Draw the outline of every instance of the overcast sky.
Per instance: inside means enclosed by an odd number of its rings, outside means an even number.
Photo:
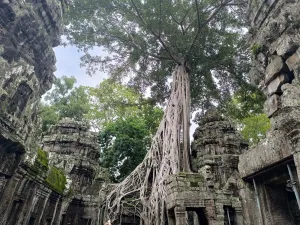
[[[57,70],[55,73],[56,77],[60,77],[64,75],[69,76],[74,76],[77,80],[77,85],[91,86],[95,86],[99,84],[104,78],[107,78],[107,74],[98,72],[94,75],[92,77],[86,74],[85,68],[81,68],[80,65],[80,58],[83,54],[82,52],[78,52],[77,48],[73,46],[68,46],[66,47],[61,46],[54,48],[54,49],[56,56],[57,63],[56,64]],[[101,49],[97,48],[92,51],[97,54],[97,51],[102,54]]]

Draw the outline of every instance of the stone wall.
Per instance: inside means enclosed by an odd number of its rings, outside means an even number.
[[[81,123],[69,120],[65,120],[56,126],[52,127],[50,133],[44,139],[44,150],[39,147],[41,140],[39,126],[39,120],[37,116],[38,103],[42,95],[51,88],[54,81],[55,59],[53,48],[59,45],[62,28],[62,14],[68,0],[15,0],[9,1],[5,0],[0,2],[0,155],[0,225],[63,225],[67,224],[80,225],[91,225],[98,224],[100,204],[103,195],[98,193],[103,184],[103,180],[99,178],[98,160],[99,156],[97,141],[97,137],[88,131],[88,127]]]
[[[300,59],[299,55],[300,49],[300,2],[295,0],[277,0],[265,1],[251,0],[249,7],[249,20],[251,27],[249,31],[249,38],[250,48],[252,52],[252,67],[250,73],[252,79],[264,92],[267,97],[265,105],[265,111],[271,121],[271,128],[267,135],[266,139],[262,140],[259,144],[240,156],[239,171],[245,181],[244,186],[240,193],[243,200],[245,224],[299,224],[298,212],[299,210],[295,202],[295,197],[292,191],[291,195],[286,190],[287,181],[290,179],[286,165],[290,165],[295,181],[300,175],[299,139],[300,123]],[[258,188],[255,195],[254,180]],[[258,204],[260,205],[262,217],[260,215]],[[297,211],[292,213],[293,209]],[[279,197],[274,198],[275,195]]]
[[[51,170],[38,160],[38,147],[39,139],[37,134],[39,130],[38,125],[37,110],[38,102],[42,94],[49,90],[54,80],[55,58],[52,48],[58,45],[62,28],[62,12],[65,2],[60,0],[26,1],[17,0],[9,1],[0,1],[0,161],[0,224],[58,224],[59,216],[59,209],[61,205],[61,196],[50,181],[54,179]]]
[[[46,1],[28,1],[1,1],[0,4],[0,108],[0,160],[1,158],[0,172],[1,186],[5,186],[9,179],[13,177],[14,172],[18,167],[21,162],[27,161],[32,164],[37,154],[37,144],[39,140],[36,134],[38,132],[37,105],[41,95],[51,88],[51,85],[54,79],[55,61],[54,53],[51,47],[58,46],[60,34],[62,27],[61,21],[63,6],[63,2],[58,0]]]
[[[96,135],[88,130],[88,128],[84,123],[66,119],[51,127],[49,134],[43,138],[43,149],[40,148],[32,166],[27,163],[22,161],[16,169],[11,178],[5,176],[0,182],[0,224],[15,225],[25,225],[54,224],[65,225],[69,224],[76,225],[95,225],[99,223],[105,197],[104,192],[99,190],[104,186],[104,181],[101,168],[98,165],[99,155]]]
[[[31,0],[25,1],[16,0],[12,1],[1,1],[0,6],[0,67],[1,71],[0,80],[0,129],[2,137],[23,146],[24,150],[30,151],[32,144],[36,143],[37,139],[35,133],[38,132],[37,126],[37,105],[41,95],[50,89],[55,78],[53,74],[55,70],[55,56],[52,48],[59,44],[60,36],[62,29],[62,13],[64,0],[55,0],[35,1]]]

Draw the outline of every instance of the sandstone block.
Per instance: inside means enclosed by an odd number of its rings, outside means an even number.
[[[267,99],[269,100],[267,100],[265,105],[266,113],[269,116],[267,117],[271,117],[279,108],[280,110],[280,96],[276,94],[272,95],[272,96]]]
[[[265,81],[266,85],[270,83],[282,70],[284,68],[284,64],[282,58],[280,56],[276,56],[267,67],[266,70],[266,74]]]
[[[290,70],[293,71],[299,67],[300,67],[300,48],[298,48],[298,50],[291,56],[286,60],[286,63]]]
[[[276,42],[279,43],[276,49],[276,51],[279,56],[283,56],[290,53],[295,51],[296,50],[298,46],[296,42],[295,44],[295,37],[291,36],[289,36],[285,35],[285,36],[281,38]]]
[[[288,76],[286,74],[282,74],[278,76],[268,84],[267,88],[268,92],[269,97],[270,96],[274,94],[280,94],[282,93],[281,86],[286,83],[288,82]]]
[[[300,106],[300,88],[298,85],[288,84],[284,84],[282,87],[283,94],[281,97],[281,104],[283,108],[286,107],[296,107]]]

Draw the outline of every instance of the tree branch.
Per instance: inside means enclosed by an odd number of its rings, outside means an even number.
[[[199,23],[200,21],[200,15],[199,11],[198,0],[195,0],[195,2],[197,10],[198,23],[198,27],[196,35],[195,35],[193,40],[185,55],[185,58],[189,55],[191,50],[194,46],[200,34],[201,29],[209,23],[221,9],[228,5],[232,0],[228,0],[224,2],[221,1],[220,5],[217,7],[215,9],[211,14],[203,23]]]
[[[166,44],[161,38],[161,36],[157,34],[150,28],[141,15],[141,14],[133,0],[131,0],[131,2],[135,11],[136,12],[138,17],[144,25],[151,33],[159,42],[163,47],[169,55],[172,60],[178,64],[181,64],[181,62],[177,59],[173,55],[169,49]]]

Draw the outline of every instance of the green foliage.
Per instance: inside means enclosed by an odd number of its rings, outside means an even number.
[[[248,142],[250,146],[258,143],[261,139],[265,138],[266,134],[270,127],[270,122],[267,116],[263,111],[263,105],[266,99],[264,95],[260,90],[253,86],[249,85],[247,89],[242,89],[242,88],[235,92],[232,99],[219,106],[222,113],[233,121],[241,132],[244,139]]]
[[[244,118],[241,120],[242,128],[241,132],[244,138],[244,139],[248,140],[250,145],[254,145],[258,143],[261,139],[265,138],[267,132],[270,128],[270,121],[266,114],[257,114],[259,115],[255,115],[248,117]]]
[[[262,91],[260,91],[257,87],[252,85],[249,85],[245,88],[241,88],[236,91],[233,95],[233,97],[219,106],[220,109],[222,113],[231,118],[236,119],[240,119],[238,120],[254,115],[263,113],[263,105],[266,99],[266,98]]]
[[[67,26],[66,34],[70,43],[75,45],[84,50],[86,54],[82,57],[82,63],[88,67],[88,72],[93,73],[97,70],[108,71],[113,78],[120,80],[127,75],[131,77],[128,85],[143,93],[147,87],[151,88],[152,98],[159,102],[163,102],[169,95],[168,79],[173,71],[175,64],[186,62],[190,70],[192,103],[194,108],[202,107],[208,102],[222,102],[227,95],[233,90],[247,82],[245,72],[248,68],[249,56],[244,47],[243,33],[242,29],[244,25],[243,17],[245,8],[242,1],[227,1],[220,4],[219,0],[199,1],[186,0],[182,1],[134,0],[113,0],[91,1],[73,0],[65,19]],[[100,46],[110,54],[104,57],[91,55],[87,51],[94,46]]]
[[[98,129],[102,129],[111,123],[119,119],[125,119],[131,117],[143,117],[152,133],[155,132],[158,125],[162,117],[163,113],[162,109],[158,107],[152,102],[148,99],[144,99],[141,95],[132,89],[110,79],[102,81],[96,88],[90,87],[87,92],[90,100],[90,107],[87,113],[86,118],[90,120]]]
[[[65,188],[66,180],[66,178],[63,172],[57,168],[53,166],[52,166],[46,179],[47,180],[45,180],[50,187],[59,193],[62,194]]]
[[[127,87],[119,83],[113,81],[109,79],[102,81],[96,88],[90,87],[87,94],[90,96],[91,111],[90,109],[87,115],[87,118],[95,122],[98,128],[102,128],[113,121],[118,118],[124,118],[137,115],[140,109],[139,102],[140,97],[138,93]]]
[[[145,155],[151,144],[151,136],[155,133],[163,115],[163,110],[155,105],[150,99],[146,99],[132,89],[110,79],[107,79],[95,88],[90,88],[88,92],[92,99],[91,106],[91,110],[88,114],[89,120],[95,122],[97,127],[101,130],[100,135],[101,157],[101,166],[108,169],[111,181],[118,182],[122,180],[143,160]]]
[[[120,118],[106,127],[104,131],[100,132],[100,137],[99,135],[101,150],[101,165],[104,167],[109,168],[110,177],[112,181],[119,182],[123,180],[128,174],[130,174],[143,159],[145,155],[151,144],[150,131],[147,126],[145,122],[142,118],[134,117],[130,117],[125,119]]]
[[[49,92],[47,94],[44,102],[41,102],[40,107],[40,115],[42,119],[42,130],[47,131],[50,126],[57,123],[60,120],[65,117],[73,118],[77,120],[82,120],[89,109],[89,104],[87,92],[87,87],[82,86],[78,87],[75,87],[76,79],[73,77],[69,77],[63,76],[63,77],[56,79],[53,89]]]

